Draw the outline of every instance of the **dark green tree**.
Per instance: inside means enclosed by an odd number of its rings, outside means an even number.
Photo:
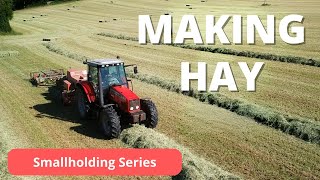
[[[10,32],[12,30],[10,26],[9,19],[10,21],[13,17],[12,4],[12,0],[0,0],[0,31],[3,32]]]

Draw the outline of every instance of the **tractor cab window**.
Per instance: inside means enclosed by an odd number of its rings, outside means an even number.
[[[109,88],[110,87],[114,85],[127,85],[127,82],[123,65],[110,65],[112,66],[108,66],[101,68],[102,86],[104,90],[108,90]]]
[[[92,83],[94,86],[95,87],[97,87],[98,83],[98,72],[97,67],[89,66],[89,68],[88,81]]]

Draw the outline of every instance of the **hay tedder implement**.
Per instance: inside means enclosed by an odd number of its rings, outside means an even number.
[[[52,69],[50,70],[46,70],[38,72],[31,72],[30,75],[30,80],[33,85],[38,86],[42,86],[55,85],[57,81],[58,80],[62,79],[65,77],[64,70],[62,69],[52,70]]]
[[[149,128],[156,128],[158,121],[158,113],[155,104],[148,98],[139,98],[129,87],[129,81],[132,84],[131,80],[127,78],[126,67],[134,66],[134,73],[138,73],[137,66],[135,65],[125,65],[123,61],[118,59],[100,59],[96,60],[83,62],[88,66],[88,70],[80,70],[68,69],[66,76],[62,70],[53,70],[30,73],[30,81],[36,85],[51,85],[56,84],[57,88],[61,90],[60,96],[63,105],[75,105],[79,119],[89,120],[87,119],[94,119],[98,120],[100,128],[107,138],[115,138],[119,137],[122,128],[130,124],[136,123],[143,124]]]

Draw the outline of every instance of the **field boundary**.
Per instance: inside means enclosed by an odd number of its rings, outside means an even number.
[[[205,102],[211,105],[215,105],[222,108],[226,109],[239,115],[249,117],[257,122],[282,131],[287,134],[292,135],[305,141],[317,144],[320,144],[320,123],[313,120],[307,118],[297,117],[293,117],[290,115],[281,113],[268,108],[263,107],[258,105],[236,99],[233,99],[219,93],[203,92],[198,92],[191,88],[190,91],[185,92],[181,91],[181,88],[179,84],[173,81],[168,81],[155,76],[151,76],[146,74],[135,74],[131,72],[127,72],[129,77],[137,79],[143,82],[157,86],[163,89],[185,95],[197,99],[201,102]],[[50,43],[44,45],[48,50],[81,62],[88,57],[68,52],[57,47]]]
[[[269,53],[265,53],[249,51],[240,51],[232,49],[226,48],[214,47],[210,47],[198,45],[193,45],[185,44],[187,45],[175,44],[162,44],[164,45],[168,45],[181,48],[207,52],[214,53],[229,55],[245,57],[252,58],[267,60],[274,61],[291,63],[298,64],[320,67],[320,60],[316,59],[309,59],[304,57],[294,56],[277,55]],[[131,37],[127,36],[121,34],[117,35],[110,33],[98,33],[97,35],[113,38],[124,40],[138,41],[139,39],[135,37]]]

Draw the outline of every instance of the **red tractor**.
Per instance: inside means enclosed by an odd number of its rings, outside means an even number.
[[[155,105],[149,98],[139,98],[131,89],[130,91],[128,82],[131,82],[127,78],[125,67],[132,66],[134,67],[134,73],[138,73],[136,65],[124,65],[124,62],[118,59],[100,59],[96,60],[83,62],[88,65],[88,70],[68,70],[67,73],[66,80],[63,81],[64,87],[62,94],[62,100],[64,104],[70,104],[74,101],[81,119],[87,119],[91,118],[98,119],[100,125],[103,132],[107,138],[117,138],[121,131],[121,125],[126,125],[136,123],[143,124],[149,128],[156,128],[158,121],[158,113]]]

